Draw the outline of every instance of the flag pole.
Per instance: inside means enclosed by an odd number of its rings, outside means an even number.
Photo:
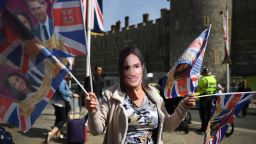
[[[54,56],[52,56],[52,57],[56,63],[60,64],[60,65],[66,69],[68,73],[75,81],[81,88],[85,93],[87,96],[88,94],[88,93],[81,84],[71,72],[66,66],[61,63],[59,59]]]
[[[226,95],[239,94],[245,94],[252,93],[256,93],[256,91],[250,91],[246,92],[235,92],[223,93],[219,93],[206,95],[195,96],[198,98],[206,97],[217,96]]]
[[[91,55],[91,22],[92,6],[91,8],[92,4],[92,0],[85,0],[82,2],[86,2],[86,7],[84,7],[83,14],[83,18],[88,18],[86,19],[88,20],[84,19],[84,27],[86,31],[87,29],[87,49],[86,66],[86,77],[88,77],[89,76],[91,92],[93,92],[92,76],[91,69],[90,59]]]
[[[90,84],[91,92],[93,92],[92,76],[91,65],[90,59],[91,55],[91,26],[92,10],[92,0],[87,0],[89,1],[88,10],[88,43],[89,51],[88,60],[88,64],[89,74],[90,74],[89,76],[90,80]]]
[[[227,18],[226,23],[227,38],[227,48],[228,52],[227,50],[228,55],[230,54],[229,39],[229,29],[228,25],[229,21],[227,20],[229,20],[227,5],[226,8],[226,20]],[[229,57],[228,57],[228,61],[226,65],[227,69],[227,92],[230,92],[230,74],[229,61]]]
[[[230,70],[228,62],[226,65],[227,69],[227,92],[230,92]]]

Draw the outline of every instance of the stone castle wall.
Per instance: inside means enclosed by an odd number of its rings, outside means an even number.
[[[256,75],[256,1],[254,0],[233,0],[233,13],[232,34],[233,32],[232,38],[231,49],[232,47],[231,54],[232,62],[231,69],[232,75],[238,76],[243,75],[241,76],[250,75]]]

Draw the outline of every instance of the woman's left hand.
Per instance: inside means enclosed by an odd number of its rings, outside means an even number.
[[[186,96],[183,101],[185,105],[186,105],[190,108],[195,106],[195,98],[196,100],[195,94],[191,94],[187,96]]]

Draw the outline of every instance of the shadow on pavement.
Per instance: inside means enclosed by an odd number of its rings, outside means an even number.
[[[14,126],[8,123],[0,123],[1,128],[2,127],[15,128]]]
[[[247,115],[256,115],[256,111],[254,112],[248,112]]]
[[[31,128],[29,131],[25,132],[23,132],[19,131],[20,134],[27,137],[34,138],[46,138],[47,137],[47,133],[49,130],[48,129],[40,128]]]
[[[192,132],[192,131],[199,135],[204,135],[204,132],[202,132],[198,129],[200,128],[189,128],[190,131]]]

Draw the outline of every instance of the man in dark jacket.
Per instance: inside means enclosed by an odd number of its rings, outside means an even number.
[[[252,89],[248,86],[247,81],[248,80],[242,80],[238,85],[237,93],[238,92],[245,92],[252,91]],[[243,108],[242,110],[242,114],[244,117],[248,114],[247,113],[249,106],[250,101],[249,100]]]
[[[102,90],[104,86],[104,84],[102,76],[102,72],[103,70],[101,66],[95,66],[95,72],[93,76],[92,77],[93,88],[93,92],[96,94],[97,98],[99,101],[99,103],[101,103],[102,97]],[[87,90],[85,91],[91,92],[90,79],[90,77],[86,77],[84,81],[84,88]]]

